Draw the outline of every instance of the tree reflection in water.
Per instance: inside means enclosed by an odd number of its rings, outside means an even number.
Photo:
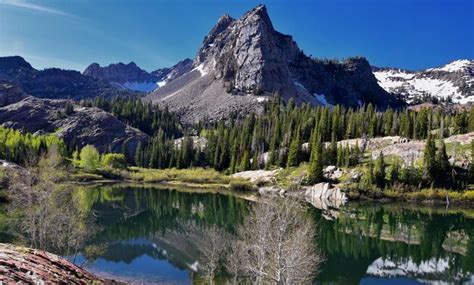
[[[49,152],[30,168],[28,173],[22,173],[22,175],[12,175],[9,179],[9,200],[8,211],[10,219],[10,229],[19,242],[31,247],[40,249],[66,256],[74,256],[78,251],[83,249],[87,239],[91,237],[95,229],[93,221],[88,212],[84,212],[79,203],[74,189],[58,184],[68,174],[57,149],[52,147]]]
[[[146,282],[161,274],[159,264],[166,263],[185,274],[183,282],[200,281],[208,284],[210,279],[217,283],[251,283],[257,279],[238,261],[256,259],[248,247],[258,245],[259,231],[253,230],[248,218],[256,215],[253,203],[228,195],[208,193],[193,193],[189,189],[185,192],[166,189],[120,186],[102,186],[58,193],[49,207],[32,209],[32,224],[46,228],[44,237],[39,239],[39,231],[23,231],[24,240],[49,249],[73,252],[75,247],[88,254],[91,261],[98,259],[97,263],[88,265],[91,270],[104,271],[117,268],[114,272],[120,274],[123,268],[130,268],[130,273],[126,277],[130,280],[144,276]],[[431,282],[443,281],[449,283],[469,282],[474,270],[474,213],[472,209],[440,209],[426,206],[355,204],[350,203],[338,212],[336,220],[327,220],[319,210],[309,207],[302,212],[295,211],[318,225],[315,229],[317,247],[324,258],[315,280],[321,284],[358,284],[366,278],[378,277],[379,284],[391,277],[401,276],[406,278],[427,280]],[[144,272],[142,266],[133,262],[145,256],[157,267],[151,272]],[[270,251],[277,238],[268,236],[272,231],[260,231],[261,239],[269,246],[265,250]],[[223,250],[227,252],[219,258],[218,266],[205,260],[214,258],[222,248],[212,246],[231,243]],[[97,232],[92,235],[82,229],[88,229],[90,218],[94,221]],[[57,229],[68,234],[69,241],[61,241],[60,236],[56,237]],[[50,211],[59,213],[49,221],[42,221]],[[61,213],[66,213],[72,223],[61,220]],[[272,263],[279,258],[270,257],[267,265]],[[26,201],[21,208],[33,208]],[[270,228],[271,224],[264,224],[262,220],[261,228]],[[60,224],[74,224],[73,228],[64,227]],[[58,245],[69,245],[69,251],[66,246],[57,249]],[[317,268],[317,261],[311,270]],[[261,281],[266,284],[275,281]],[[264,220],[272,221],[277,217]],[[308,233],[312,230],[300,230]],[[310,252],[311,247],[303,251]]]

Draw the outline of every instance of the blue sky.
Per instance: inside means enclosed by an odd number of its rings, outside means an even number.
[[[259,3],[266,5],[275,28],[282,33],[291,34],[306,54],[318,57],[341,58],[357,55],[366,56],[373,65],[418,69],[442,65],[459,58],[474,59],[474,0],[468,0],[282,0],[266,1],[236,0],[102,0],[0,0],[0,56],[18,54],[26,58],[35,68],[57,67],[82,70],[90,63],[97,62],[102,65],[121,61],[126,63],[134,61],[147,71],[171,65],[186,57],[194,57],[204,37],[222,14],[227,13],[236,18]]]

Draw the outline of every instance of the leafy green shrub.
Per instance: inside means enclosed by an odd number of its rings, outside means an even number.
[[[91,145],[87,145],[81,149],[80,156],[80,166],[86,171],[94,171],[101,167],[100,155],[96,148]]]
[[[125,169],[127,166],[126,158],[124,154],[118,153],[108,153],[103,156],[103,165],[104,167],[108,167],[114,169]]]

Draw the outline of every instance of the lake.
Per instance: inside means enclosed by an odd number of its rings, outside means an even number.
[[[474,284],[474,209],[432,207],[428,206],[367,203],[363,204],[349,203],[338,210],[330,209],[320,210],[308,204],[308,214],[317,224],[317,239],[315,243],[326,260],[321,265],[315,284],[465,284]],[[84,246],[76,256],[69,255],[70,259],[98,275],[136,282],[168,284],[191,284],[196,278],[195,270],[198,266],[200,234],[194,230],[214,224],[232,234],[245,217],[252,202],[230,194],[200,193],[159,188],[122,186],[102,186],[75,190],[82,208],[93,220],[94,233],[88,236]]]

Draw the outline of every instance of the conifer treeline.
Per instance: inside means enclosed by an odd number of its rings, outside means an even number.
[[[363,151],[363,146],[356,145],[356,147],[338,146],[337,141],[354,138],[390,136],[399,136],[411,139],[427,139],[429,132],[445,137],[474,130],[474,116],[466,111],[450,114],[438,110],[426,109],[416,112],[408,110],[398,111],[391,109],[379,113],[371,104],[356,110],[337,106],[333,108],[323,107],[314,107],[307,105],[297,106],[290,101],[287,105],[277,99],[265,105],[263,114],[257,116],[253,114],[237,119],[195,126],[192,132],[207,139],[207,144],[202,149],[194,145],[189,131],[184,138],[180,148],[176,147],[172,137],[163,130],[157,132],[148,146],[141,146],[137,153],[137,165],[156,168],[202,166],[209,166],[221,171],[233,172],[274,166],[297,166],[301,161],[319,160],[326,165],[348,166],[357,164]],[[306,149],[301,148],[305,142]],[[320,152],[324,149],[324,155]]]
[[[110,100],[105,99],[100,96],[90,100],[84,100],[79,103],[83,106],[92,107],[97,107],[111,113],[123,122],[128,124],[131,126],[139,129],[148,135],[153,136],[161,132],[165,134],[167,138],[180,137],[184,133],[178,116],[176,114],[169,112],[167,108],[160,108],[150,102],[145,103],[139,98],[127,98],[115,97]]]

